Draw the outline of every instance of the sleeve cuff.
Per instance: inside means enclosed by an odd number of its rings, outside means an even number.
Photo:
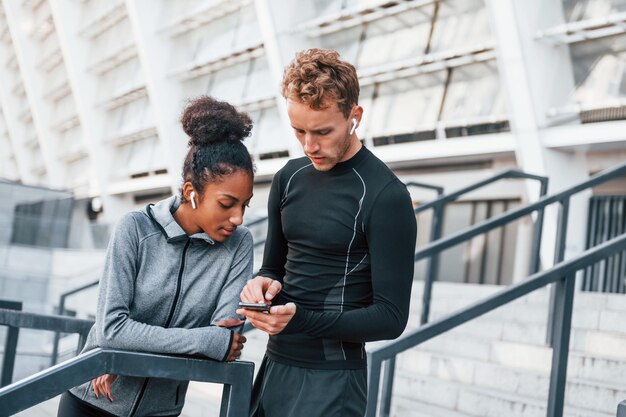
[[[285,327],[281,333],[282,334],[288,334],[300,332],[302,328],[305,321],[306,311],[301,307],[296,305],[296,313]]]
[[[230,348],[232,345],[233,340],[234,336],[234,333],[231,329],[229,339],[224,357],[220,360],[223,362],[225,362],[229,356]]]

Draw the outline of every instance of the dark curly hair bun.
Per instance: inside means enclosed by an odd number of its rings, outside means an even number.
[[[220,101],[208,96],[201,96],[189,101],[184,110],[180,120],[184,131],[189,137],[189,148],[183,164],[182,182],[191,182],[198,194],[202,196],[206,185],[213,182],[217,182],[237,171],[244,171],[254,178],[254,165],[249,152],[243,140],[250,135],[252,127],[252,121],[246,113],[240,112],[233,106],[226,102]],[[181,201],[186,202],[185,198],[181,189]]]
[[[227,141],[242,141],[249,136],[252,128],[252,121],[246,113],[240,112],[232,105],[226,102],[217,100],[208,96],[200,96],[190,101],[184,110],[180,120],[184,131],[189,137],[189,146],[201,147],[204,146],[210,146],[217,143]]]

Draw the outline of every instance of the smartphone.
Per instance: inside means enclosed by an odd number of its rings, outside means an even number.
[[[271,306],[270,304],[261,303],[257,303],[239,302],[239,307],[251,310],[258,311],[262,311],[269,312],[269,310]]]

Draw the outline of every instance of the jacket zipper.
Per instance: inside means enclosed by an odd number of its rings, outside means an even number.
[[[184,247],[182,254],[181,265],[179,271],[175,296],[166,322],[164,326],[166,329],[170,326],[176,307],[178,300],[180,296],[182,279],[183,271],[184,273],[186,254],[187,250],[191,243],[191,239],[188,239]],[[138,408],[146,389],[148,382],[150,378],[145,378],[145,379],[138,396],[128,417],[133,417],[137,411]]]

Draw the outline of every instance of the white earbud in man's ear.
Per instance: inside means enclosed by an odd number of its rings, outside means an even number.
[[[195,192],[193,191],[191,191],[190,195],[191,205],[193,209],[195,209],[197,208],[195,200]]]
[[[350,135],[354,134],[355,130],[357,126],[357,122],[356,118],[353,118],[352,121],[352,125],[351,129],[349,133]]]

